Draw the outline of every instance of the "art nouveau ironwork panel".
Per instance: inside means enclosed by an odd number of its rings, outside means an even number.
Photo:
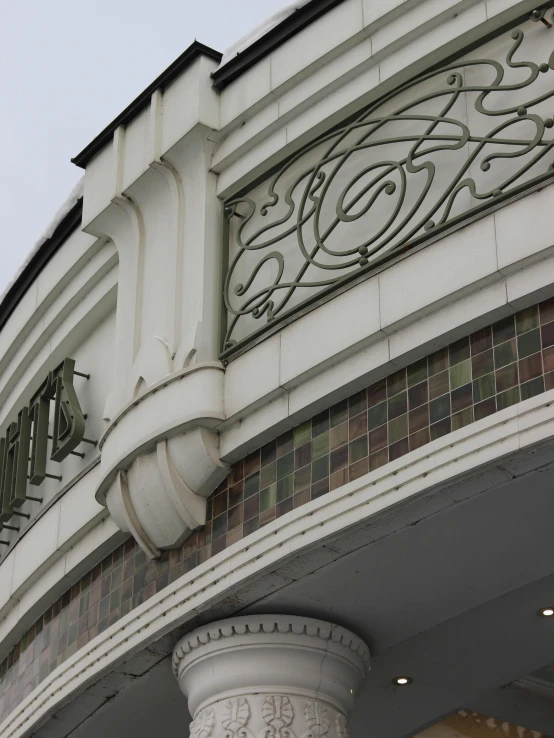
[[[226,319],[223,353],[228,354],[287,315],[382,263],[526,189],[553,176],[554,31],[548,19],[537,13],[538,24],[531,21],[453,62],[421,76],[370,105],[354,119],[308,144],[261,184],[225,201],[225,235],[228,263],[224,284]]]

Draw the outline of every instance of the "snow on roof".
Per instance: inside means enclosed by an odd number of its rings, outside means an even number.
[[[298,10],[308,4],[312,0],[299,0],[289,4],[268,16],[260,23],[247,33],[240,38],[225,50],[218,69],[220,69],[232,59],[242,53],[250,46]]]
[[[71,191],[69,195],[58,210],[43,232],[41,236],[34,245],[21,265],[3,291],[0,297],[0,306],[10,290],[17,281],[28,265],[47,240],[51,238],[56,229],[82,196],[84,187],[84,174]]]

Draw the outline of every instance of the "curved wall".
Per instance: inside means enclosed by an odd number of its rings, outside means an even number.
[[[6,736],[24,736],[59,703],[129,653],[190,618],[270,564],[374,513],[379,505],[396,505],[496,456],[549,439],[554,378],[554,257],[550,218],[553,194],[548,167],[520,190],[492,197],[491,206],[414,245],[308,305],[239,347],[221,355],[221,281],[226,266],[221,251],[222,202],[249,196],[275,167],[322,133],[428,69],[465,52],[464,63],[481,53],[466,46],[482,41],[488,58],[505,57],[516,19],[548,69],[508,67],[511,74],[535,74],[549,102],[552,70],[546,62],[554,31],[528,17],[538,3],[473,0],[433,2],[346,0],[259,60],[218,94],[210,79],[217,62],[200,52],[166,89],[154,91],[148,104],[86,163],[82,227],[69,236],[32,284],[0,333],[0,424],[4,430],[61,360],[70,356],[91,380],[75,378],[77,393],[87,420],[86,436],[97,442],[58,464],[62,480],[46,479],[40,487],[41,502],[26,501],[17,531],[5,529],[0,571],[0,720],[11,715]],[[533,146],[548,152],[552,144],[546,101],[533,119],[511,112],[542,130]],[[389,485],[375,503],[373,486]],[[302,537],[303,507],[311,529]],[[512,162],[500,162],[504,178]],[[396,475],[411,479],[403,488]]]

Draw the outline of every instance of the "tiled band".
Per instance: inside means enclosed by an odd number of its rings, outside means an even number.
[[[194,532],[180,548],[163,554],[159,561],[149,561],[133,539],[118,547],[43,614],[0,665],[0,722],[52,671],[102,631],[168,585],[203,562],[273,520],[441,436],[554,387],[554,298],[492,325],[454,343],[397,372],[319,414],[240,460],[208,501],[208,521],[204,529]]]

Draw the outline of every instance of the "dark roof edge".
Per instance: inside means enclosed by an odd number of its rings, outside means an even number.
[[[222,67],[212,74],[215,88],[220,91],[266,55],[327,12],[343,2],[343,0],[314,0],[296,11],[241,52],[231,59]]]
[[[0,329],[1,331],[34,281],[42,270],[63,244],[68,237],[80,226],[82,218],[82,206],[83,198],[81,197],[58,225],[51,237],[43,243],[25,266],[20,274],[7,292],[0,305]]]
[[[221,53],[195,40],[175,61],[171,64],[142,92],[99,134],[75,157],[70,161],[83,169],[88,163],[111,139],[115,130],[121,125],[126,125],[140,112],[147,106],[154,91],[164,88],[200,56],[204,55],[218,62],[223,58]]]

